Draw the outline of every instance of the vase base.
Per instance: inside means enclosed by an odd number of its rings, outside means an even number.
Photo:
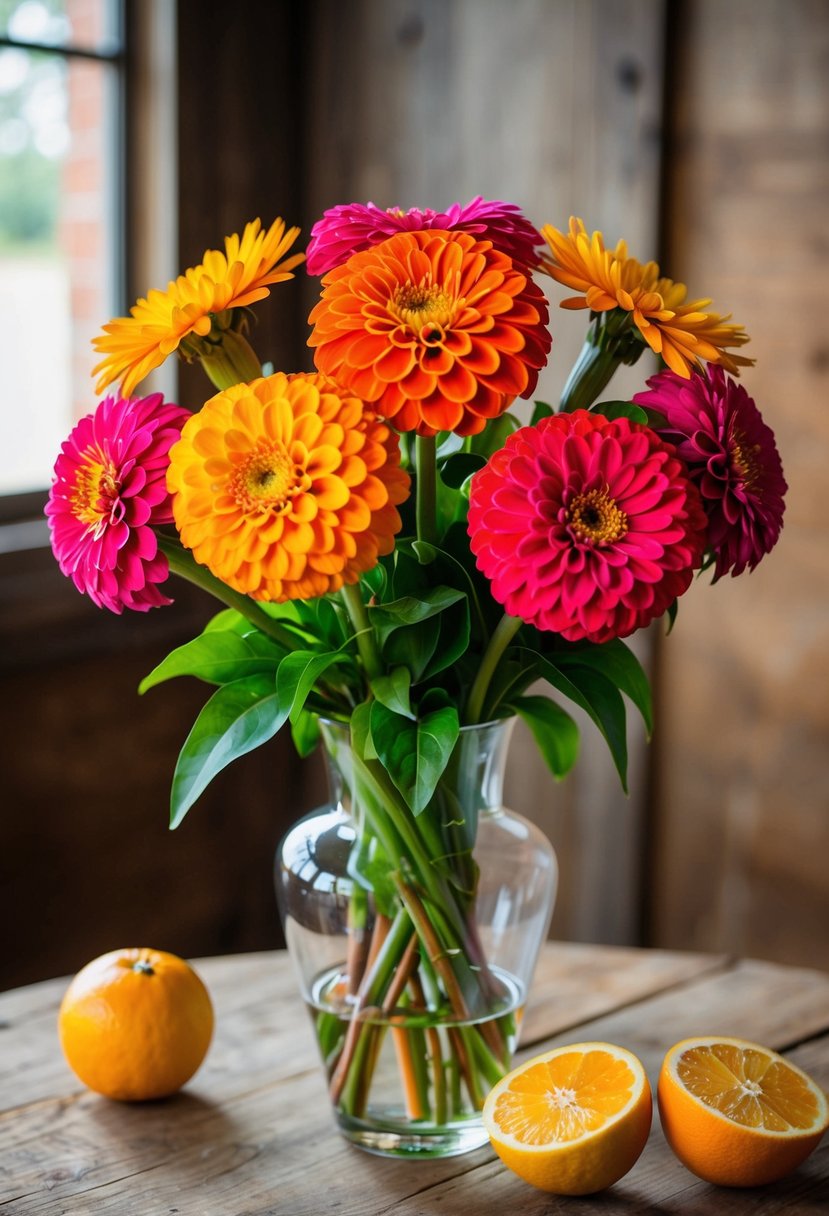
[[[475,1118],[459,1123],[450,1124],[443,1127],[427,1124],[420,1127],[415,1123],[405,1127],[382,1126],[339,1115],[337,1124],[345,1138],[363,1150],[378,1156],[400,1158],[439,1158],[459,1155],[473,1151],[489,1143],[488,1136],[480,1120]]]

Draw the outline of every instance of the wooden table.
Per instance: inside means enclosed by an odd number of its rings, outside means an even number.
[[[801,1169],[777,1185],[750,1191],[717,1189],[696,1179],[673,1158],[662,1137],[657,1115],[649,1143],[633,1171],[607,1193],[588,1199],[559,1199],[534,1190],[507,1171],[488,1148],[442,1161],[402,1162],[374,1157],[351,1146],[335,1131],[308,1018],[298,1000],[288,958],[281,952],[202,960],[195,965],[212,992],[217,1016],[216,1036],[207,1060],[185,1091],[166,1102],[132,1105],[112,1103],[83,1089],[63,1062],[54,1027],[65,980],[49,981],[0,995],[0,1212],[5,1216],[104,1216],[439,1216],[514,1216],[663,1213],[826,1213],[829,1209],[829,1136]],[[724,1033],[754,1039],[782,1051],[829,1088],[829,974],[771,964],[686,953],[548,944],[541,959],[523,1031],[522,1052],[533,1052],[553,1043],[597,1039],[626,1045],[641,1057],[653,1082],[665,1050],[676,1040],[695,1033]]]

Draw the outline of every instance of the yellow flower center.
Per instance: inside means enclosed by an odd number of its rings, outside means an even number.
[[[86,453],[86,463],[78,468],[72,500],[73,512],[79,521],[93,527],[99,525],[110,516],[113,504],[121,490],[116,475],[115,467],[111,461]]]
[[[594,489],[574,496],[567,512],[567,522],[572,532],[578,540],[594,544],[610,544],[622,538],[628,530],[628,522],[626,513],[618,507],[615,501],[606,490]]]
[[[732,465],[739,475],[744,485],[749,489],[755,487],[761,476],[762,464],[760,458],[761,448],[759,444],[748,445],[745,435],[736,430],[732,435],[731,452]]]
[[[420,334],[424,327],[434,327],[437,337],[433,337],[431,341],[438,341],[443,334],[438,331],[450,325],[454,314],[454,301],[440,285],[406,283],[396,288],[391,304],[391,311],[401,321],[428,341],[428,334]]]
[[[301,469],[292,462],[284,447],[277,443],[262,442],[244,458],[234,473],[231,484],[231,492],[242,510],[247,512],[282,511],[309,480]]]

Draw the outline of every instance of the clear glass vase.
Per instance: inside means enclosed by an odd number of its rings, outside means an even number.
[[[546,837],[533,824],[502,806],[503,777],[512,719],[463,729],[447,768],[426,808],[414,817],[378,765],[353,752],[347,725],[322,723],[333,802],[299,821],[283,840],[277,856],[276,888],[286,939],[318,1042],[339,1127],[347,1138],[364,1148],[383,1155],[444,1156],[470,1151],[487,1141],[479,1113],[488,1090],[509,1069],[537,956],[549,926],[558,878],[555,855]]]

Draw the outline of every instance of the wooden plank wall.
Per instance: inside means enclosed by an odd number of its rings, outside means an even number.
[[[829,5],[817,0],[691,0],[676,7],[674,97],[670,150],[667,240],[673,272],[728,309],[748,328],[757,365],[743,379],[776,434],[790,487],[783,535],[775,552],[752,575],[697,588],[681,607],[675,636],[664,646],[656,839],[652,868],[651,935],[660,944],[722,949],[829,967],[829,756],[829,546],[825,509],[829,444],[827,311],[829,294]]]

